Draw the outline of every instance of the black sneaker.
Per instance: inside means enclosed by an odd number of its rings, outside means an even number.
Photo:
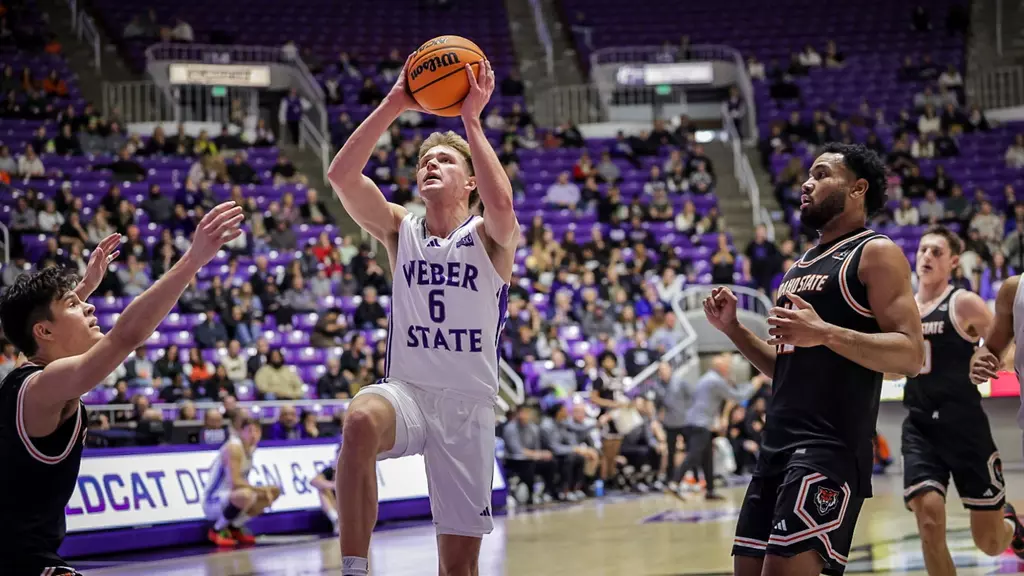
[[[1006,502],[1003,508],[1004,514],[1004,518],[1011,520],[1014,525],[1014,533],[1010,544],[1011,549],[1018,558],[1024,559],[1024,528],[1019,519],[1012,504]]]

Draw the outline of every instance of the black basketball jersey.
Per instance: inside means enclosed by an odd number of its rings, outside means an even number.
[[[22,400],[26,383],[43,369],[39,365],[26,365],[12,371],[0,384],[0,493],[5,497],[0,518],[0,565],[10,566],[13,561],[12,574],[65,565],[57,553],[66,533],[65,508],[76,487],[87,425],[85,406],[80,401],[76,413],[66,420],[50,436],[30,439],[22,424]]]
[[[955,320],[955,303],[962,290],[950,285],[943,296],[930,308],[922,311],[922,326],[925,343],[925,362],[918,376],[907,380],[904,393],[904,404],[910,411],[925,414],[930,418],[933,412],[943,407],[980,407],[981,397],[977,387],[970,380],[970,363],[978,338],[968,334]]]
[[[876,422],[881,390],[882,374],[859,365],[824,346],[810,347],[787,346],[778,346],[773,381],[773,397],[767,413],[758,468],[762,473],[778,473],[789,464],[798,462],[847,481],[856,495],[871,496],[870,478],[873,464],[872,437]],[[878,333],[880,329],[867,303],[866,289],[857,276],[863,245],[868,241],[882,236],[868,229],[860,228],[826,244],[820,244],[809,251],[787,271],[779,288],[776,306],[793,308],[787,294],[796,294],[808,302],[826,323],[863,333]]]

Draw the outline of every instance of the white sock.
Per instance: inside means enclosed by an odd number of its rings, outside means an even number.
[[[368,576],[368,561],[366,558],[350,556],[345,556],[342,560],[342,576]]]
[[[338,514],[337,510],[333,509],[328,509],[324,511],[328,518],[333,524],[337,524],[338,520]]]
[[[1016,525],[1012,520],[1008,518],[1004,518],[1004,522],[1011,528],[1011,532],[1015,534],[1016,532]]]
[[[235,528],[240,528],[244,526],[251,517],[242,511],[235,519],[231,521],[231,526]]]

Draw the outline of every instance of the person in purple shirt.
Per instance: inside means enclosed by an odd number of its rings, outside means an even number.
[[[280,408],[278,421],[269,428],[267,435],[267,439],[272,440],[295,440],[308,438],[309,436],[299,420],[296,408],[291,405],[284,405]]]

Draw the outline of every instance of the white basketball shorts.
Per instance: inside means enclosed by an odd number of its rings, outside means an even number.
[[[228,489],[219,490],[204,497],[203,504],[203,508],[206,519],[212,521],[218,520],[221,516],[224,508],[229,504],[231,491],[229,487]]]
[[[389,379],[363,388],[355,395],[376,394],[388,400],[396,411],[396,431],[394,448],[377,456],[382,460],[423,453],[433,521],[439,534],[479,537],[492,531],[491,498],[495,451],[495,415],[493,402],[476,399],[452,392],[425,390],[394,379]]]

